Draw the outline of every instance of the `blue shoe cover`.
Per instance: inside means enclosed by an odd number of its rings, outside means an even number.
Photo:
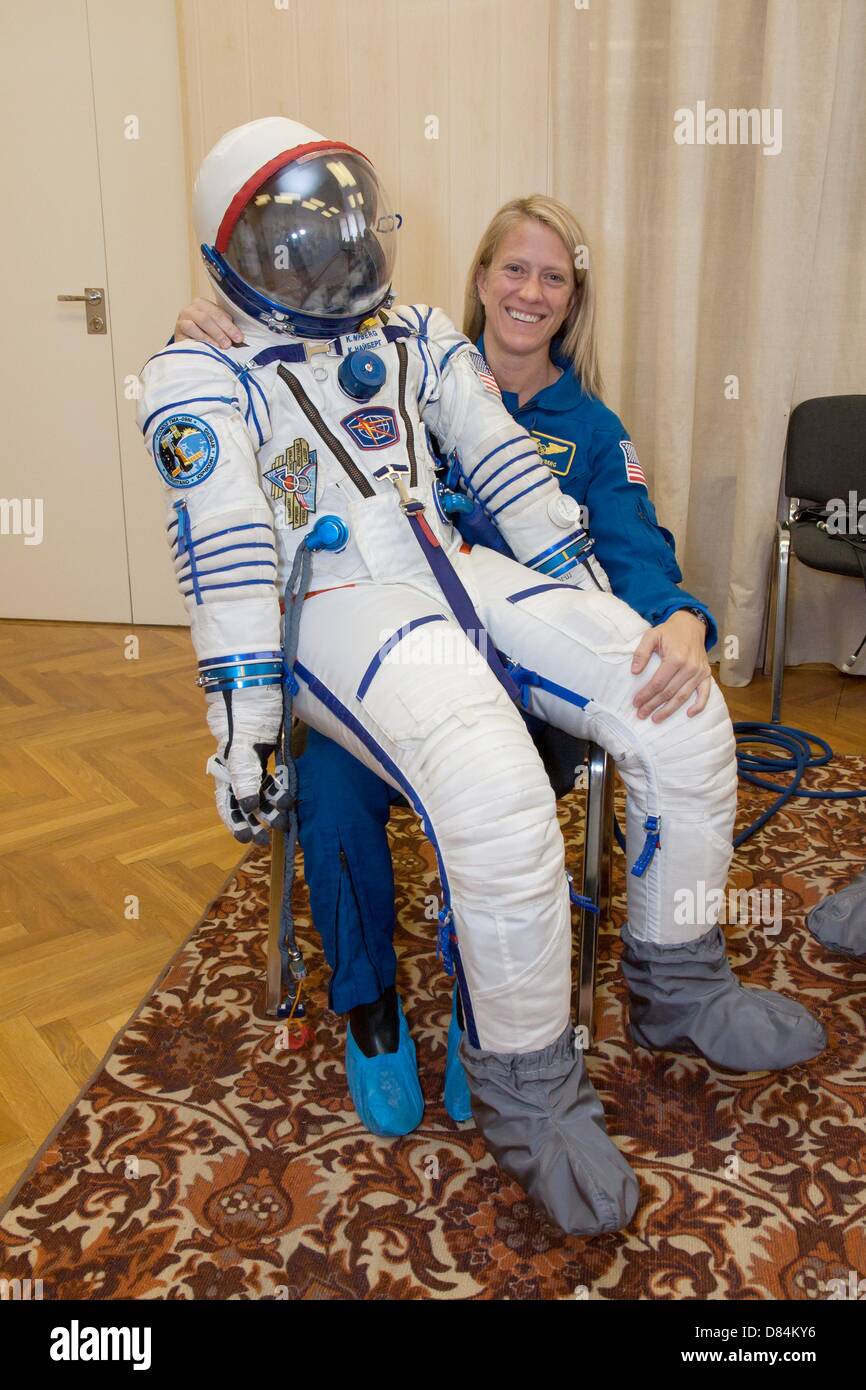
[[[451,1119],[458,1123],[472,1119],[472,1113],[469,1088],[465,1072],[459,1054],[459,1045],[464,1033],[459,1027],[457,1015],[457,987],[455,986],[453,998],[452,1014],[449,1027],[445,1076],[444,1097],[445,1108]]]
[[[396,1052],[367,1057],[358,1046],[351,1033],[351,1028],[347,1028],[345,1063],[349,1088],[358,1116],[369,1131],[380,1137],[397,1137],[407,1135],[420,1124],[423,1114],[424,1104],[418,1077],[416,1051],[399,1000],[399,1044]]]

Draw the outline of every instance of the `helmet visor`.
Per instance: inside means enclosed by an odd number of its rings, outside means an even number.
[[[372,166],[362,155],[342,150],[314,151],[287,165],[262,184],[240,216],[224,253],[225,259],[246,284],[290,312],[325,318],[360,316],[381,304],[389,289],[396,253],[396,232],[399,222]]]

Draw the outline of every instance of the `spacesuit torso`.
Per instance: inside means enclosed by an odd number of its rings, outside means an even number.
[[[401,507],[401,496],[423,504],[424,523],[447,555],[459,550],[461,537],[442,509],[431,431],[445,456],[459,445],[463,469],[484,492],[513,551],[545,573],[590,584],[605,583],[602,570],[588,571],[577,503],[562,495],[528,435],[509,419],[482,357],[439,310],[416,306],[386,314],[377,326],[321,344],[273,334],[256,324],[245,325],[246,344],[230,353],[190,341],[166,347],[145,365],[139,419],[166,487],[169,535],[200,661],[246,646],[252,620],[257,648],[280,645],[275,598],[283,593],[297,550],[323,516],[339,517],[349,532],[337,548],[316,550],[312,582],[316,590],[344,584],[406,582],[437,592],[435,578]],[[380,383],[372,393],[361,372],[371,356]],[[348,392],[364,390],[370,398],[358,399]]]
[[[277,553],[277,588],[282,594],[296,552],[321,517],[334,514],[348,522],[348,540],[342,549],[316,552],[315,586],[422,575],[428,570],[400,511],[399,497],[387,470],[397,466],[412,496],[423,502],[428,522],[447,551],[459,546],[460,538],[436,504],[435,463],[423,418],[439,383],[427,341],[405,331],[405,338],[386,340],[381,326],[351,337],[375,354],[384,367],[385,382],[370,401],[353,400],[339,383],[339,372],[351,347],[350,338],[337,340],[342,353],[316,353],[308,363],[286,360],[298,342],[278,343],[253,331],[246,346],[237,352],[238,383],[250,408],[245,420],[256,450],[261,489],[270,502]]]

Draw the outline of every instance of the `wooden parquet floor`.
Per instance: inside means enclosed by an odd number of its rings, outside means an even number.
[[[186,629],[0,621],[0,1195],[6,1192],[99,1062],[111,1042],[243,853],[218,820],[204,768],[213,744],[203,719],[203,698],[193,683],[197,667]],[[138,657],[125,656],[131,635],[138,639]]]
[[[243,854],[218,821],[204,767],[212,748],[186,629],[5,621],[0,622],[0,1197],[10,1188],[57,1120],[98,1065],[109,1045]],[[842,677],[830,667],[801,667],[786,674],[785,720],[823,735],[840,752],[866,752],[866,681]],[[760,676],[746,689],[725,689],[733,719],[768,719],[768,683]],[[137,655],[127,656],[131,637],[138,641]]]

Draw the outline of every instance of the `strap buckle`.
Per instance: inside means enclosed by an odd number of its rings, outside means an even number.
[[[332,340],[319,340],[305,339],[302,344],[307,362],[311,361],[315,355],[323,353],[330,353],[332,346]]]
[[[632,876],[641,877],[645,873],[655,853],[660,848],[660,837],[661,817],[647,813],[644,823],[644,829],[646,833],[646,839],[642,850],[632,867],[631,872]]]
[[[386,464],[375,470],[373,476],[380,480],[388,480],[394,485],[399,495],[401,508],[405,511],[413,502],[406,483],[406,479],[410,472],[409,463],[399,461],[394,463]]]
[[[453,976],[455,972],[453,945],[456,941],[456,937],[453,931],[453,913],[451,908],[448,904],[442,908],[438,915],[437,940],[437,955],[441,962],[445,971],[449,976]]]

